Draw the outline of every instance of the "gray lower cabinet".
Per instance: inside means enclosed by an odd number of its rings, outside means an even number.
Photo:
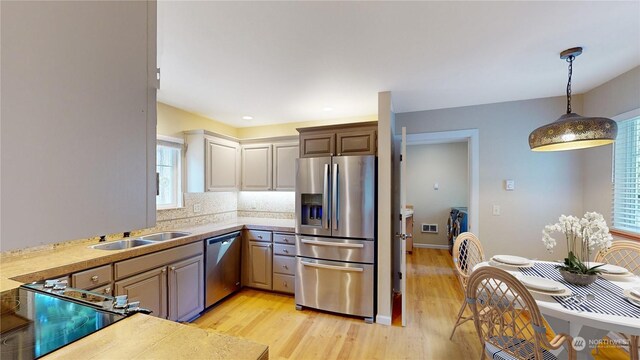
[[[272,256],[273,250],[271,242],[248,241],[248,255],[249,269],[248,286],[261,289],[272,290]]]
[[[168,273],[168,319],[176,321],[187,321],[200,313],[204,308],[204,260],[202,256],[198,256],[170,265]]]
[[[130,302],[135,301],[140,301],[142,307],[151,310],[154,317],[167,318],[167,268],[163,266],[126,279],[115,282],[115,287],[116,295],[127,295]]]
[[[204,309],[204,246],[202,242],[197,242],[119,262],[114,264],[115,290],[115,295],[128,295],[130,301],[140,301],[140,306],[152,310],[152,315],[176,321],[186,321],[194,317]]]

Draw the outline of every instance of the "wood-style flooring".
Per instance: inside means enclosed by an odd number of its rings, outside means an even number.
[[[244,289],[205,313],[194,322],[195,326],[211,329],[227,334],[252,340],[269,346],[270,359],[474,359],[480,358],[481,347],[472,322],[468,322],[459,327],[451,342],[449,336],[463,298],[462,292],[454,273],[451,257],[446,250],[438,250],[414,248],[413,254],[407,256],[407,303],[408,313],[407,326],[401,328],[399,314],[394,313],[393,325],[366,324],[361,318],[353,318],[307,309],[300,311],[295,310],[295,302],[293,296],[250,289]],[[613,351],[600,351],[600,355],[607,359],[627,359],[628,353]]]
[[[295,310],[295,302],[292,296],[249,289],[244,289],[218,306],[210,310],[194,322],[197,326],[216,330],[231,335],[238,336],[269,345],[270,359],[440,359],[478,358],[481,350],[472,322],[459,327],[453,342],[448,339],[463,297],[457,280],[454,275],[451,259],[447,251],[422,249],[417,249],[408,258],[408,316],[407,327],[366,324],[361,318],[351,318],[307,309],[300,311]],[[393,323],[399,323],[398,315]]]

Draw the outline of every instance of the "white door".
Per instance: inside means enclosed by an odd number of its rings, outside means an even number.
[[[406,269],[406,244],[407,232],[405,216],[406,206],[406,165],[407,161],[406,142],[406,127],[402,127],[400,165],[400,174],[399,178],[400,182],[400,219],[401,223],[400,227],[401,231],[400,239],[401,243],[400,269],[401,273],[400,285],[402,297],[401,298],[401,312],[402,326],[406,326],[406,305],[407,293],[406,280],[407,276]]]

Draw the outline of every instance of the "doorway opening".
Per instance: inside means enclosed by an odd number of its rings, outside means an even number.
[[[450,246],[447,231],[448,221],[453,207],[466,212],[466,230],[479,236],[479,129],[462,130],[412,134],[406,135],[406,147],[404,163],[406,168],[405,179],[394,182],[399,185],[394,189],[394,197],[400,198],[400,194],[405,192],[407,209],[400,209],[400,201],[394,201],[399,214],[412,214],[413,229],[408,229],[405,233],[413,235],[405,241],[408,252],[404,253],[394,245],[394,273],[399,275],[394,278],[394,290],[400,290],[404,285],[406,294],[416,293],[406,289],[408,278],[413,274],[402,274],[401,268],[406,268],[407,258],[413,251],[412,247],[448,250]],[[398,302],[395,296],[393,314],[403,314],[408,315],[406,302],[413,300],[408,298]],[[406,224],[408,216],[400,216],[401,221],[396,223],[396,229],[401,229],[403,220]],[[402,148],[401,139],[397,139],[396,148]]]

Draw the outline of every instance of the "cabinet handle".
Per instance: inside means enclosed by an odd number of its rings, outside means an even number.
[[[283,267],[284,269],[288,269],[288,266],[287,265],[283,265]]]
[[[173,266],[171,266],[170,269],[171,271],[175,271],[177,269]]]
[[[283,253],[289,253],[287,249],[282,249]]]
[[[288,287],[288,285],[286,281],[284,281],[283,284],[284,287]]]
[[[97,282],[99,278],[97,275],[95,275],[91,277],[91,281],[93,282]]]
[[[111,289],[112,288],[108,287],[104,289],[104,293],[107,294],[111,293]]]
[[[268,244],[267,247],[270,248],[272,247],[272,244]]]
[[[163,273],[165,273],[166,272],[166,268],[164,268],[160,271]]]
[[[258,235],[258,239],[262,239],[263,238],[262,235]]]

